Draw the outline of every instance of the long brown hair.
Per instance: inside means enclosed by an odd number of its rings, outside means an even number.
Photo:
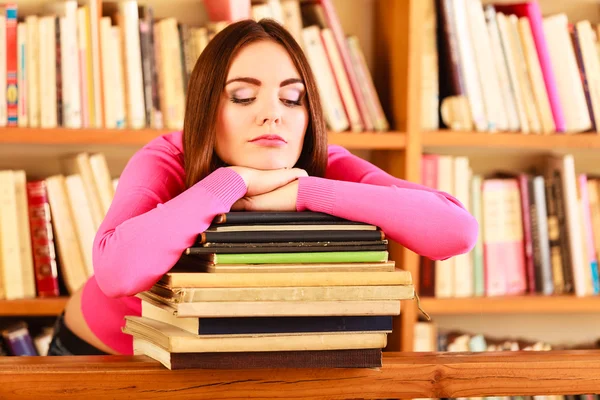
[[[225,165],[215,152],[216,134],[216,125],[220,101],[225,85],[228,72],[233,59],[244,46],[257,41],[271,40],[283,46],[290,56],[304,83],[306,90],[305,98],[309,119],[301,154],[295,167],[305,169],[310,176],[324,176],[327,163],[327,132],[315,79],[302,49],[289,32],[276,21],[265,19],[258,22],[251,20],[245,20],[234,23],[225,28],[211,40],[197,61],[189,80],[183,134],[184,163],[186,174],[186,186],[190,187],[218,168]]]

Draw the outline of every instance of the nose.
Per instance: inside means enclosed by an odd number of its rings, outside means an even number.
[[[280,107],[276,104],[272,104],[270,101],[269,104],[265,104],[265,106],[259,112],[256,117],[256,123],[260,126],[277,124],[281,123],[281,112]]]

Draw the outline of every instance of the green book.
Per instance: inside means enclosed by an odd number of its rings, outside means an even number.
[[[199,255],[194,257],[217,264],[287,264],[310,263],[335,263],[384,262],[388,261],[388,251],[344,251],[342,252],[312,252],[290,253],[277,253],[213,254]]]

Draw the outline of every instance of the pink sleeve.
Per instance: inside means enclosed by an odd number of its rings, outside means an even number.
[[[463,206],[458,200],[446,193],[393,177],[370,163],[337,146],[330,146],[329,160],[326,178],[308,177],[299,179],[297,206],[298,211],[307,209],[327,213],[351,220],[360,221],[378,226],[385,232],[386,236],[420,255],[436,260],[441,260],[470,251],[475,244],[479,229],[477,221]]]
[[[218,213],[227,212],[233,204],[246,193],[245,182],[236,172],[226,168],[220,168],[192,187],[182,192],[184,188],[182,166],[176,161],[176,156],[165,151],[142,149],[129,162],[119,179],[118,187],[109,210],[96,235],[93,246],[93,261],[96,280],[101,290],[109,297],[132,296],[149,288],[176,263],[185,248],[193,244],[198,234],[204,231]]]

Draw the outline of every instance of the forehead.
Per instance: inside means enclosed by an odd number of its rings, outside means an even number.
[[[260,41],[248,45],[241,49],[233,60],[226,79],[231,79],[237,77],[251,77],[256,78],[264,82],[272,81],[278,83],[286,79],[293,78],[301,78],[301,77],[294,65],[292,59],[283,46],[271,41]]]

